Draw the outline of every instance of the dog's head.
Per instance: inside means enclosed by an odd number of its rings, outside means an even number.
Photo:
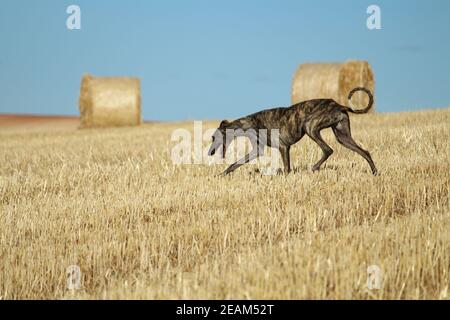
[[[231,129],[231,124],[229,121],[225,120],[221,122],[219,126],[214,133],[212,137],[212,143],[208,153],[209,156],[213,156],[218,150],[222,149],[222,157],[225,158],[226,150],[229,144],[231,143],[231,139],[227,139],[226,134],[227,129]]]

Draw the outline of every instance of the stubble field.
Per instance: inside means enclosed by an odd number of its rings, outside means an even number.
[[[266,176],[255,172],[256,165],[245,165],[226,178],[216,177],[226,166],[190,165],[173,165],[171,158],[171,133],[178,128],[194,129],[192,123],[147,123],[140,127],[93,130],[77,130],[71,127],[19,129],[0,128],[0,299],[7,299],[117,299],[448,299],[450,278],[450,109],[417,112],[350,116],[354,139],[371,153],[381,175],[373,177],[365,160],[337,143],[329,130],[323,136],[335,151],[319,173],[311,173],[311,167],[321,156],[320,148],[306,137],[292,149],[291,161],[295,169],[291,175]],[[66,288],[66,267],[77,264],[82,271],[81,288],[73,293]],[[380,290],[366,290],[367,268],[372,265],[380,266],[382,279]],[[204,128],[213,128],[218,122],[206,122]]]

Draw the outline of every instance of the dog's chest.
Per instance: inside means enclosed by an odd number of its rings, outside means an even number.
[[[273,133],[273,130],[278,130],[279,138],[284,144],[291,145],[299,141],[302,136],[302,118],[304,117],[304,113],[301,109],[297,108],[286,108],[284,109],[277,109],[264,115],[262,123],[262,126],[269,131]]]

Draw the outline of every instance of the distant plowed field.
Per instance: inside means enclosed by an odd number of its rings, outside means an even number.
[[[335,151],[319,173],[311,173],[311,167],[321,156],[321,149],[306,137],[292,149],[291,160],[295,171],[289,175],[266,176],[256,172],[256,165],[245,165],[226,178],[216,177],[227,165],[173,165],[171,158],[171,133],[178,128],[193,129],[193,122],[144,124],[140,127],[91,130],[76,130],[77,122],[57,126],[46,124],[28,126],[0,125],[0,293],[1,299],[88,298],[111,299],[120,298],[257,299],[448,299],[450,278],[450,109],[418,112],[351,116],[353,138],[370,152],[380,172],[379,176],[373,177],[364,159],[339,145],[329,130],[323,136]],[[67,290],[66,267],[78,265],[81,271],[81,288],[73,292]],[[367,290],[367,267],[377,265],[381,271],[381,289]],[[203,129],[216,127],[219,122],[206,122]]]

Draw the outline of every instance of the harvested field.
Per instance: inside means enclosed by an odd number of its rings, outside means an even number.
[[[193,129],[192,122],[174,123],[146,123],[139,127],[76,130],[76,126],[49,127],[45,122],[39,127],[13,129],[2,121],[0,128],[0,297],[4,299],[84,298],[119,299],[219,299],[448,299],[450,254],[450,109],[406,113],[372,114],[351,117],[353,138],[370,152],[382,175],[373,177],[367,164],[360,156],[338,145],[330,131],[326,130],[324,138],[335,151],[319,173],[312,173],[310,168],[321,155],[319,147],[306,137],[291,150],[294,173],[287,176],[265,176],[255,172],[255,165],[245,165],[227,178],[214,177],[227,165],[173,165],[170,156],[172,131],[178,128]],[[82,273],[81,289],[72,294],[66,288],[66,267],[78,264]],[[367,268],[371,265],[378,265],[383,273],[381,290],[366,290]],[[203,129],[216,127],[217,122],[206,122]]]

